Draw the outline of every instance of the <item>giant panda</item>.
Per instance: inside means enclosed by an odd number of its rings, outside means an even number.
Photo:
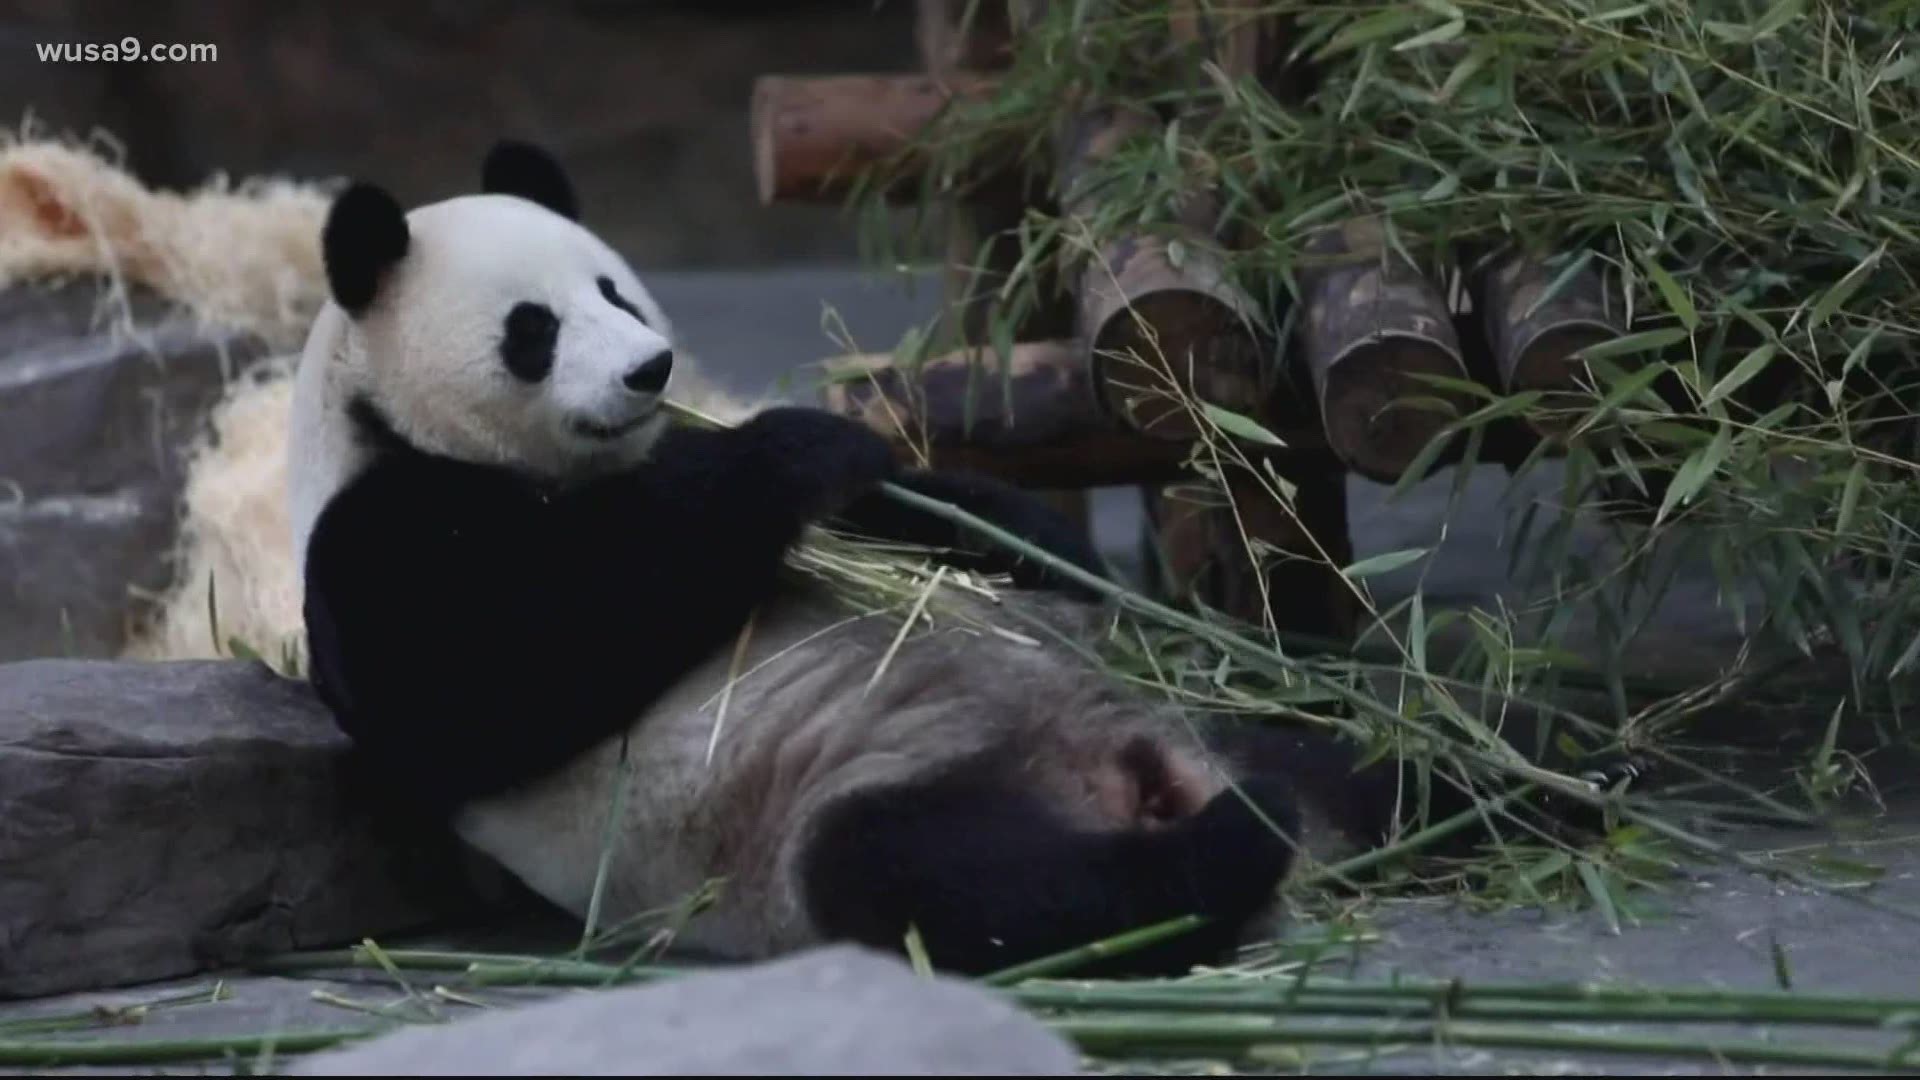
[[[882,439],[857,423],[802,405],[760,409],[719,431],[674,423],[661,401],[678,370],[664,314],[627,263],[587,228],[565,170],[539,147],[505,141],[484,158],[479,191],[405,211],[382,186],[357,181],[332,201],[321,236],[329,300],[314,322],[295,375],[286,483],[313,685],[353,742],[357,767],[402,813],[431,815],[559,908],[607,924],[677,904],[718,882],[711,905],[679,931],[678,944],[724,958],[753,959],[832,940],[897,951],[914,934],[938,969],[987,973],[1181,915],[1200,915],[1200,928],[1108,961],[1110,974],[1177,972],[1228,957],[1239,943],[1276,925],[1278,887],[1319,836],[1379,836],[1383,806],[1311,742],[1291,738],[1279,754],[1230,753],[1193,715],[1115,681],[1044,634],[1007,632],[996,623],[1005,610],[1084,641],[1110,613],[1044,569],[955,543],[950,527],[889,502],[878,486],[888,480],[958,504],[1096,573],[1099,560],[1045,504],[983,478],[901,468]],[[1010,574],[1016,589],[989,600],[960,589],[905,629],[897,613],[864,611],[789,566],[792,548],[817,527],[944,548],[958,566]]]

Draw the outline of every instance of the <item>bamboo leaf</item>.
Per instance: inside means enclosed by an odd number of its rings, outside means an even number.
[[[1617,936],[1621,933],[1620,922],[1611,892],[1602,878],[1599,870],[1593,863],[1583,860],[1576,863],[1576,870],[1583,884],[1599,909],[1609,928],[1610,932]]]
[[[1340,572],[1349,579],[1362,578],[1387,573],[1413,563],[1428,554],[1429,548],[1411,548],[1376,555],[1354,562]]]
[[[1449,42],[1460,36],[1466,27],[1463,19],[1455,19],[1408,39],[1394,46],[1393,52],[1403,52]]]
[[[1845,535],[1849,532],[1853,517],[1857,509],[1865,471],[1865,463],[1857,460],[1849,470],[1844,484],[1842,496],[1834,528],[1837,534]]]
[[[1252,419],[1208,402],[1201,402],[1201,408],[1210,421],[1229,434],[1250,441],[1273,446],[1285,446],[1283,440]]]
[[[1688,332],[1699,329],[1700,319],[1697,310],[1686,292],[1672,276],[1650,255],[1642,255],[1641,262],[1649,277],[1666,302],[1670,311],[1680,319]]]
[[[1805,0],[1779,0],[1753,24],[1756,38],[1771,35],[1783,29],[1802,16]]]
[[[1884,242],[1877,250],[1863,260],[1824,293],[1816,303],[1808,319],[1809,329],[1816,328],[1843,306],[1866,281],[1878,264],[1886,249]]]
[[[1322,60],[1370,43],[1394,36],[1412,27],[1420,18],[1419,13],[1408,9],[1398,8],[1383,11],[1356,20],[1350,23],[1315,54],[1315,60]]]
[[[1580,356],[1590,361],[1659,350],[1684,340],[1689,336],[1689,331],[1683,328],[1665,328],[1626,335],[1588,347],[1580,352]]]
[[[1778,351],[1778,345],[1768,341],[1748,353],[1734,368],[1721,378],[1702,400],[1703,409],[1723,400],[1757,375],[1767,366]]]
[[[1726,458],[1731,447],[1731,428],[1723,423],[1710,444],[1689,456],[1676,472],[1656,513],[1655,524],[1661,523],[1675,507],[1690,501],[1714,474]]]

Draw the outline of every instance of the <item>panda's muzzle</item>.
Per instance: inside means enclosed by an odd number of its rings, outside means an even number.
[[[650,409],[630,419],[614,425],[605,425],[590,420],[575,418],[571,424],[572,430],[577,434],[590,439],[602,441],[611,441],[619,439],[636,431],[654,415],[654,410]]]

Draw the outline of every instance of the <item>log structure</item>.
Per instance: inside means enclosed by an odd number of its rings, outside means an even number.
[[[1164,590],[1275,628],[1338,636],[1352,633],[1358,609],[1352,586],[1336,569],[1351,560],[1344,487],[1348,473],[1393,483],[1474,400],[1425,377],[1552,392],[1575,385],[1579,351],[1624,330],[1600,277],[1503,252],[1466,278],[1471,311],[1454,307],[1430,270],[1413,264],[1370,217],[1323,227],[1310,237],[1295,273],[1297,312],[1268,309],[1226,270],[1233,249],[1271,239],[1222,231],[1218,196],[1202,177],[1165,219],[1139,223],[1081,261],[1072,280],[1038,279],[1041,302],[1007,333],[994,304],[1009,274],[1053,270],[1022,265],[1016,230],[1029,210],[1086,221],[1102,216],[1101,164],[1136,140],[1164,139],[1169,114],[1140,112],[1080,89],[1053,132],[1009,133],[1006,155],[989,150],[935,191],[951,224],[942,353],[917,363],[878,354],[829,361],[824,404],[890,436],[903,459],[979,470],[1046,493],[1077,514],[1087,487],[1127,484],[1141,489]],[[892,181],[882,194],[896,202],[926,196],[924,160],[911,151],[945,109],[990,97],[998,88],[1021,36],[1043,17],[1050,0],[917,0],[920,73],[762,78],[751,110],[754,158],[762,203],[841,202],[880,166]],[[1254,79],[1284,103],[1310,95],[1316,73],[1287,52],[1293,30],[1282,16],[1200,0],[1177,0],[1167,21],[1167,48],[1119,78],[1179,83],[1128,88],[1152,97],[1227,79]],[[1198,443],[1226,430],[1196,402],[1239,414],[1280,437],[1280,447],[1233,430],[1231,454]],[[1502,461],[1544,435],[1516,422],[1494,435]],[[1225,488],[1194,499],[1199,454]],[[1053,151],[1037,160],[1011,151],[1038,142]],[[1291,496],[1275,498],[1266,471],[1280,475]],[[1188,108],[1178,119],[1199,126],[1209,118]],[[1074,0],[1101,10],[1130,0]]]

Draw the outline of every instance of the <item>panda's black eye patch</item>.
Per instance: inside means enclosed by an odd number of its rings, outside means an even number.
[[[541,382],[553,368],[559,321],[550,308],[537,303],[523,302],[514,306],[504,321],[504,335],[499,349],[506,367],[515,377],[530,383]]]
[[[600,276],[597,281],[601,293],[608,302],[626,312],[645,325],[646,319],[633,304],[620,295],[612,279],[605,276]]]

